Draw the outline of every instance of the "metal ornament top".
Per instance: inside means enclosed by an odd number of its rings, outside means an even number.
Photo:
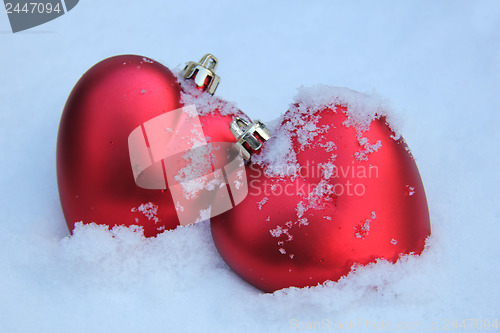
[[[253,123],[239,117],[235,117],[230,124],[230,129],[237,141],[234,146],[246,161],[251,157],[249,149],[256,151],[260,149],[262,145],[262,143],[270,139],[271,135],[270,131],[267,128],[264,123],[257,119],[255,123]]]
[[[209,93],[213,95],[220,81],[220,77],[217,75],[215,73],[217,66],[218,61],[216,57],[211,54],[205,54],[199,62],[195,62],[191,61],[187,63],[182,76],[186,79],[193,79],[196,85],[201,88],[205,90]]]

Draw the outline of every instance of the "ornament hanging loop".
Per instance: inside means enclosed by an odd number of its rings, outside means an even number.
[[[215,73],[218,63],[218,59],[211,54],[205,54],[199,62],[190,61],[186,65],[183,71],[183,77],[186,79],[193,79],[196,85],[202,89],[213,95],[220,81],[220,77],[217,75]]]
[[[271,138],[271,134],[269,130],[262,121],[258,120],[254,123],[253,123],[237,116],[230,124],[230,129],[237,142],[233,145],[245,160],[249,160],[251,156],[251,152],[255,152],[261,148],[263,143]]]

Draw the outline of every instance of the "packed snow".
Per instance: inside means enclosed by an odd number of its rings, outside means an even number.
[[[5,11],[0,12],[0,78],[0,137],[2,160],[0,183],[0,332],[279,332],[335,330],[340,331],[449,331],[498,330],[500,315],[500,234],[499,183],[500,101],[497,96],[500,79],[500,2],[493,0],[438,2],[429,1],[285,2],[252,1],[126,2],[113,0],[105,2],[80,1],[68,14],[33,29],[12,35]],[[340,86],[380,97],[385,109],[391,109],[391,121],[407,141],[419,167],[426,190],[433,231],[421,256],[406,256],[395,264],[383,261],[356,269],[342,280],[307,289],[288,288],[268,295],[254,289],[232,272],[218,254],[211,239],[209,223],[203,222],[165,232],[155,238],[145,238],[139,230],[118,227],[108,231],[104,226],[79,224],[70,237],[60,208],[55,171],[55,151],[58,123],[66,98],[81,75],[99,60],[118,54],[136,53],[174,69],[211,51],[219,59],[218,74],[222,77],[216,95],[253,118],[271,122],[290,108],[294,96],[317,85]],[[288,138],[277,138],[273,144],[280,148],[279,158],[294,163]],[[361,238],[376,221],[376,211],[359,228]],[[154,207],[146,205],[136,209],[154,218]],[[287,231],[274,229],[276,236]],[[334,146],[324,148],[335,154]],[[272,205],[272,200],[258,204]]]

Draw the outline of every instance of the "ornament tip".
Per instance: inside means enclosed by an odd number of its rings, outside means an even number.
[[[237,141],[234,145],[236,149],[245,160],[249,160],[251,156],[251,152],[259,150],[262,146],[262,143],[270,139],[272,134],[262,121],[258,120],[254,123],[239,117],[235,117],[230,124],[230,130]]]
[[[213,95],[218,86],[221,78],[217,75],[215,73],[218,63],[218,59],[210,53],[208,53],[203,56],[199,62],[190,61],[186,65],[183,71],[183,77],[186,79],[193,79],[196,85],[202,89]]]

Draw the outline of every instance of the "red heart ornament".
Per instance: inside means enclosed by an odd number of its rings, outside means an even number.
[[[167,229],[172,229],[180,225],[169,189],[163,190],[142,189],[135,183],[129,154],[128,137],[133,130],[155,117],[189,104],[195,104],[208,142],[233,142],[234,138],[229,129],[229,125],[234,116],[245,116],[238,109],[226,102],[203,91],[195,89],[193,83],[180,81],[168,68],[155,61],[138,55],[122,55],[103,60],[91,68],[82,76],[73,89],[64,108],[60,124],[57,142],[57,177],[62,209],[71,232],[77,222],[127,226],[136,225],[142,227],[146,236],[153,236]]]
[[[271,292],[282,288],[312,286],[331,280],[335,281],[349,273],[354,264],[368,264],[381,257],[394,262],[403,254],[420,254],[430,233],[430,222],[424,188],[415,162],[404,140],[393,131],[386,121],[385,110],[367,96],[347,89],[318,88],[309,90],[303,89],[295,103],[284,115],[260,154],[252,156],[252,164],[246,167],[250,194],[238,207],[211,219],[211,230],[216,247],[223,258],[236,273],[252,285],[266,292]]]

